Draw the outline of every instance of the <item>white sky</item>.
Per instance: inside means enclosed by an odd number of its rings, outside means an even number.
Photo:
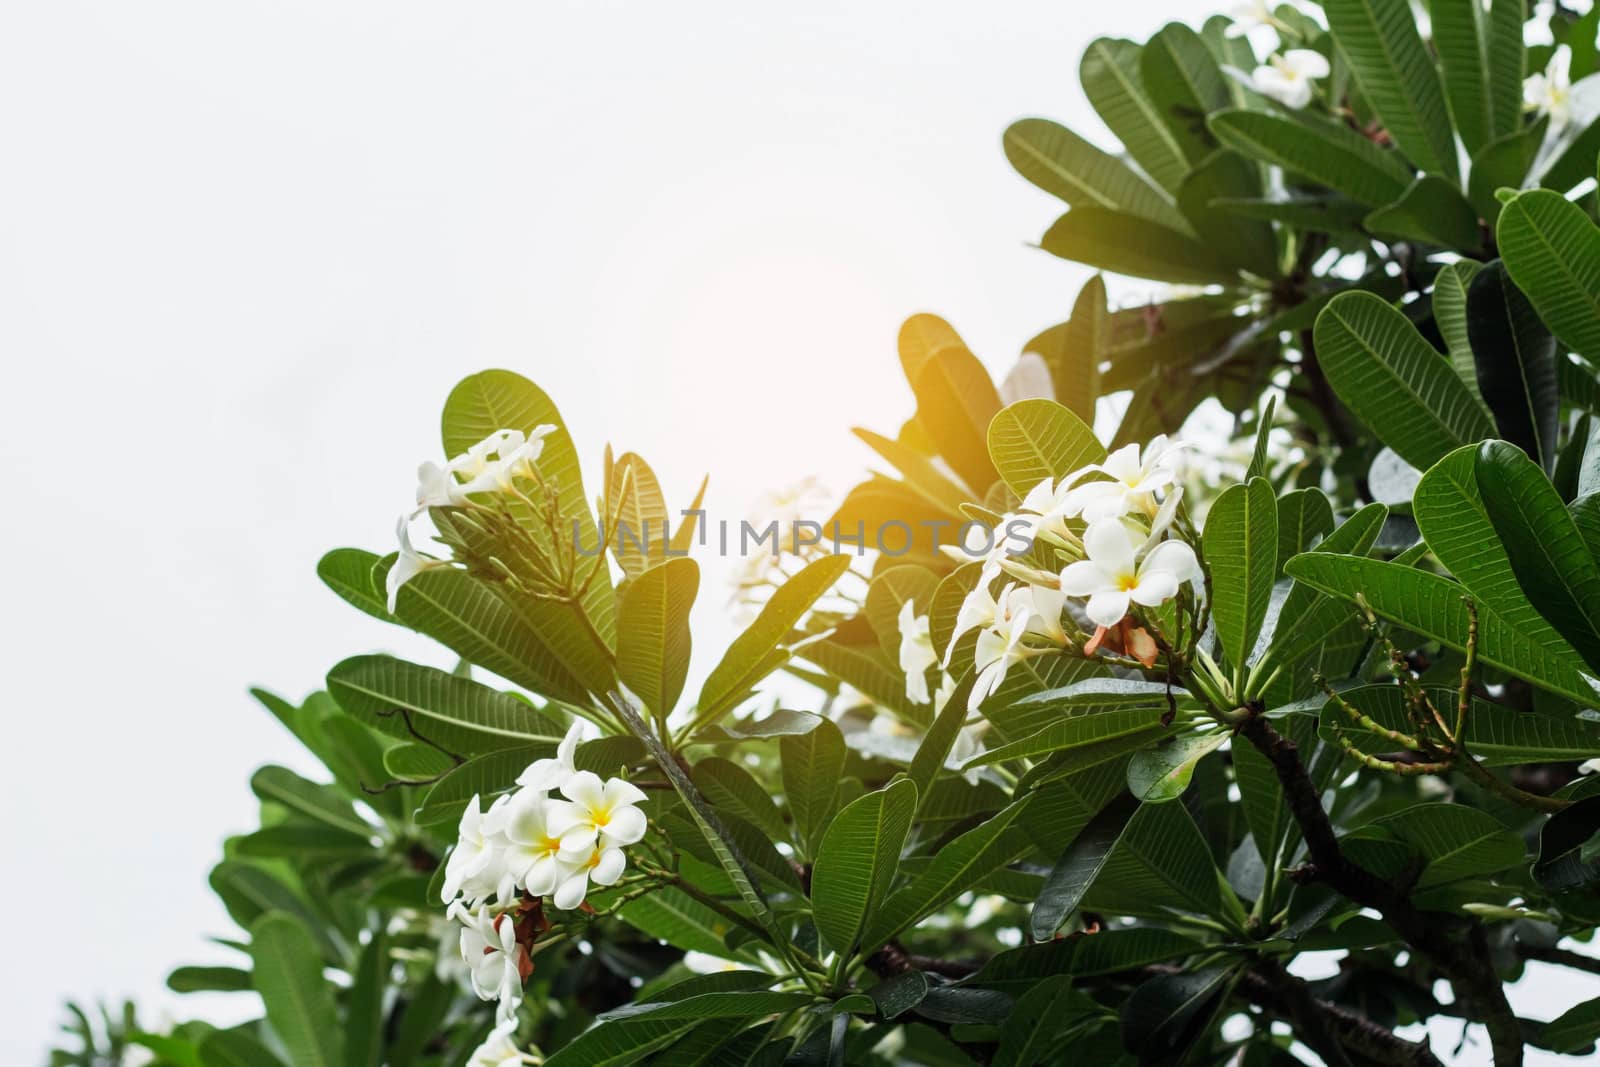
[[[417,461],[436,456],[438,409],[453,382],[482,367],[509,366],[539,381],[559,402],[592,471],[605,441],[647,455],[677,502],[711,469],[711,509],[736,520],[759,491],[814,473],[843,490],[871,459],[846,431],[859,423],[892,432],[912,408],[893,350],[898,322],[919,309],[943,313],[998,371],[1037,329],[1065,317],[1083,272],[1026,247],[1055,218],[1055,203],[1011,173],[998,138],[1012,118],[1040,113],[1099,136],[1076,82],[1077,56],[1094,35],[1145,36],[1168,17],[1210,10],[1187,3],[861,3],[759,4],[50,2],[0,4],[0,460],[8,474],[0,557],[9,563],[0,644],[7,757],[0,785],[6,856],[0,892],[8,927],[0,1049],[6,1062],[37,1062],[59,1016],[60,998],[135,995],[149,1012],[193,1010],[161,985],[172,965],[227,958],[203,939],[232,929],[204,881],[224,836],[254,824],[248,773],[267,760],[304,766],[293,741],[244,692],[257,683],[298,698],[344,655],[380,648],[439,662],[439,651],[341,605],[313,576],[316,557],[337,544],[387,549]],[[1545,1018],[1594,993],[1593,985],[1549,982],[1516,991],[1526,1013]],[[724,585],[710,574],[700,597],[702,649],[714,641]]]

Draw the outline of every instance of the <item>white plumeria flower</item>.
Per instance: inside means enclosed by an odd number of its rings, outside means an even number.
[[[1310,104],[1313,94],[1313,81],[1326,77],[1330,71],[1328,60],[1318,52],[1307,49],[1291,49],[1284,53],[1270,56],[1267,64],[1257,67],[1251,74],[1251,85],[1257,92],[1276,100],[1291,109],[1298,110]]]
[[[409,537],[409,516],[401,515],[397,522],[396,533],[399,549],[395,562],[390,568],[385,581],[387,597],[387,609],[391,615],[396,609],[399,589],[418,574],[431,569],[449,566],[448,561],[436,560],[421,556],[414,549]]]
[[[997,615],[992,625],[980,633],[976,647],[974,667],[979,671],[968,700],[969,711],[974,711],[1000,687],[1011,666],[1035,653],[1021,643],[1032,620],[1032,598],[1014,596],[1017,587],[1008,586],[999,597]]]
[[[1564,127],[1571,118],[1570,48],[1564,44],[1554,52],[1544,72],[1531,75],[1525,81],[1523,87],[1524,108],[1540,116],[1548,116],[1551,133]]]
[[[947,768],[957,771],[972,785],[978,785],[980,769],[976,767],[962,770],[963,766],[983,752],[986,749],[982,739],[990,725],[987,720],[981,720],[966,726],[957,734],[946,762]]]
[[[451,903],[463,894],[471,901],[481,900],[495,890],[500,878],[499,864],[501,845],[493,831],[492,822],[481,809],[480,798],[475,793],[459,820],[457,842],[446,862],[446,871],[441,895],[445,903]]]
[[[467,452],[451,460],[448,466],[449,471],[466,479],[456,492],[463,498],[474,493],[510,491],[517,477],[532,477],[535,473],[535,463],[542,454],[544,438],[557,428],[552,424],[541,424],[525,435],[519,430],[501,429],[469,448]]]
[[[1072,514],[1079,515],[1088,523],[1118,518],[1131,513],[1150,515],[1156,512],[1155,495],[1175,483],[1177,454],[1190,446],[1186,443],[1168,439],[1166,435],[1157,435],[1141,450],[1137,444],[1129,444],[1111,453],[1103,463],[1090,465],[1072,476],[1075,481],[1092,472],[1107,474],[1111,480],[1083,481],[1071,490],[1067,507]]]
[[[551,827],[562,840],[563,850],[585,861],[589,860],[597,842],[603,848],[618,848],[636,843],[645,835],[647,817],[636,805],[647,798],[642,790],[620,778],[612,778],[604,782],[592,771],[578,771],[559,788],[566,800],[552,800],[547,814]]]
[[[1591,774],[1600,773],[1600,756],[1581,763],[1578,769],[1578,773],[1583,774]]]
[[[1014,598],[1025,598],[1028,613],[1027,632],[1046,638],[1054,644],[1063,647],[1069,642],[1061,622],[1065,604],[1065,594],[1058,589],[1040,585],[1030,585],[1013,590],[1010,595]]]
[[[531,895],[541,897],[550,895],[576,871],[576,863],[569,854],[563,853],[561,835],[552,832],[549,821],[551,800],[541,791],[525,789],[516,793],[507,807],[501,831],[506,841],[501,860],[507,882],[502,882],[500,893],[503,900],[511,895],[506,884],[520,885]]]
[[[1088,596],[1085,612],[1098,626],[1113,627],[1129,612],[1130,603],[1154,607],[1175,596],[1182,584],[1195,574],[1199,567],[1193,549],[1182,541],[1162,541],[1139,561],[1128,528],[1119,520],[1107,520],[1090,524],[1083,537],[1088,558],[1072,563],[1061,573],[1061,589],[1067,596]]]
[[[558,909],[569,910],[579,907],[584,901],[590,880],[601,887],[615,884],[624,870],[626,860],[622,848],[605,844],[603,838],[588,853],[575,861],[575,869],[556,887],[552,899]]]
[[[494,916],[487,907],[470,912],[458,903],[452,906],[450,914],[462,923],[459,944],[462,957],[471,970],[470,981],[475,994],[482,1000],[499,1000],[497,1015],[503,1021],[513,1018],[522,996],[521,947],[517,944],[513,920],[506,914]]]
[[[1231,39],[1242,37],[1261,27],[1278,27],[1281,23],[1275,18],[1270,0],[1242,0],[1233,4],[1225,12],[1232,21],[1225,31],[1225,37]]]
[[[926,704],[931,701],[925,672],[937,663],[939,658],[934,648],[930,634],[930,621],[927,615],[916,616],[913,601],[907,600],[902,604],[898,619],[900,639],[898,663],[906,678],[905,687],[907,699],[916,704]]]
[[[414,516],[431,507],[458,506],[466,502],[465,494],[461,492],[460,485],[448,467],[429,461],[420,465],[417,474],[418,485],[416,495],[417,507]]]
[[[467,1061],[467,1067],[520,1067],[527,1062],[512,1040],[516,1029],[516,1021],[512,1019],[500,1023],[489,1033],[484,1041],[470,1055]]]
[[[941,667],[948,668],[956,646],[963,635],[973,629],[992,626],[998,613],[998,603],[989,590],[989,582],[980,579],[979,583],[967,594],[958,612],[952,636],[941,661]]]
[[[1530,47],[1547,46],[1555,43],[1550,21],[1555,12],[1555,4],[1550,0],[1540,0],[1534,6],[1530,18],[1523,26],[1523,38],[1525,46]]]
[[[574,762],[576,749],[581,740],[583,724],[575,721],[559,744],[556,756],[538,759],[528,766],[515,780],[518,785],[531,790],[546,792],[560,789],[577,771]]]

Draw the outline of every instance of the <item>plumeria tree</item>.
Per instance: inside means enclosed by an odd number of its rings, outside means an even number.
[[[1600,1000],[1581,996],[1524,1018],[1506,997],[1530,960],[1600,975],[1587,943],[1600,919],[1600,778],[1582,774],[1600,747],[1600,245],[1593,186],[1600,144],[1599,10],[1501,0],[1432,0],[1424,23],[1407,0],[1327,0],[1321,7],[1253,4],[1146,41],[1095,40],[1079,68],[1085,94],[1122,148],[1112,152],[1042,118],[1006,130],[1005,151],[1023,176],[1069,206],[1039,242],[1044,251],[1108,274],[1169,284],[1157,301],[1131,303],[1098,273],[998,386],[948,322],[915,315],[898,340],[915,407],[893,435],[856,431],[887,465],[822,512],[773,514],[730,527],[696,500],[670,507],[644,458],[607,451],[596,493],[584,487],[574,433],[536,384],[507,370],[470,376],[444,402],[442,455],[422,465],[392,553],[335,549],[318,575],[355,610],[435,639],[460,665],[446,671],[376,654],[343,659],[302,703],[257,695],[327,769],[322,782],[268,766],[254,776],[261,826],[228,842],[211,884],[236,922],[235,965],[174,970],[174,990],[256,991],[264,1017],[226,1029],[190,1021],[155,1035],[126,1015],[74,1022],[82,1046],[56,1063],[102,1062],[135,1047],[174,1065],[291,1065],[1182,1063],[1522,1063],[1528,1049],[1591,1057],[1600,1034]],[[690,615],[707,555],[750,556],[737,596],[752,618],[689,692]],[[1196,414],[1231,416],[1230,432],[1200,432]],[[1299,966],[1305,953],[1334,954],[1334,974]]]

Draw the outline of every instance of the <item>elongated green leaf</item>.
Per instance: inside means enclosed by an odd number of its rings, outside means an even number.
[[[1495,0],[1493,10],[1478,0],[1429,0],[1433,42],[1440,56],[1448,107],[1455,126],[1470,156],[1496,138],[1510,132],[1515,127],[1522,77],[1522,0]]]
[[[1001,408],[1001,399],[984,366],[957,338],[957,343],[935,348],[922,360],[910,382],[917,401],[916,422],[936,444],[939,453],[973,491],[981,495],[996,478],[986,445],[986,432],[989,422]]]
[[[1184,181],[1178,192],[1179,207],[1189,221],[1189,226],[1202,241],[1218,249],[1236,266],[1262,277],[1273,277],[1278,271],[1278,245],[1272,228],[1266,221],[1247,219],[1213,207],[1217,200],[1249,200],[1261,196],[1260,169],[1257,164],[1229,149],[1218,149],[1197,165]]]
[[[252,978],[265,1006],[267,1020],[297,1067],[339,1067],[344,1063],[340,1023],[332,988],[323,977],[321,957],[310,934],[296,918],[283,912],[268,912],[251,926]]]
[[[1540,1034],[1541,1046],[1555,1052],[1574,1055],[1589,1052],[1600,1037],[1600,996],[1583,1002],[1569,1009],[1543,1027]]]
[[[1114,848],[1140,806],[1140,802],[1129,793],[1121,793],[1082,829],[1055,864],[1033,905],[1030,921],[1031,937],[1040,941],[1049,940],[1081,902],[1083,897],[1105,866]]]
[[[342,548],[329,551],[318,561],[317,574],[328,587],[347,602],[373,617],[390,622],[395,621],[386,609],[386,597],[381,587],[373,581],[373,570],[380,557],[370,552],[353,548]]]
[[[1194,1044],[1224,999],[1233,971],[1230,967],[1219,966],[1191,972],[1159,975],[1140,984],[1124,1002],[1120,1011],[1120,1028],[1124,1046],[1136,1054],[1142,1063],[1166,1063]]]
[[[797,1010],[813,1002],[810,994],[753,990],[732,992],[711,992],[659,1004],[630,1004],[626,1014],[614,1014],[558,1050],[544,1062],[551,1067],[614,1067],[635,1062],[672,1042],[706,1019],[727,1018],[755,1018]]]
[[[382,1067],[384,1047],[385,995],[389,980],[390,950],[387,934],[381,928],[374,931],[358,956],[343,1022],[347,1067]]]
[[[1449,579],[1400,564],[1314,551],[1294,558],[1285,569],[1290,576],[1330,595],[1352,602],[1362,595],[1377,615],[1459,650],[1464,650],[1469,621],[1463,587]],[[1600,693],[1600,683],[1585,675],[1568,654],[1546,647],[1502,619],[1491,605],[1479,603],[1479,659],[1527,680],[1588,704]]]
[[[1038,353],[1049,366],[1056,399],[1087,425],[1092,426],[1095,416],[1096,401],[1100,393],[1099,371],[1100,353],[1105,343],[1108,326],[1107,297],[1103,277],[1096,275],[1083,285],[1074,303],[1071,319],[1054,331],[1048,331],[1031,341],[1027,350]],[[1049,335],[1052,343],[1045,344],[1042,339]]]
[[[1325,0],[1323,7],[1341,51],[1348,60],[1360,89],[1397,144],[1421,169],[1454,181],[1458,176],[1456,151],[1444,95],[1431,58],[1420,36],[1408,0]]]
[[[1323,120],[1300,121],[1261,111],[1240,109],[1218,112],[1209,118],[1209,127],[1222,143],[1249,158],[1278,166],[1339,192],[1359,203],[1374,206],[1388,205],[1403,197],[1415,177],[1396,154],[1379,147],[1349,127]]]
[[[1502,437],[1524,449],[1546,472],[1554,469],[1560,402],[1556,372],[1558,355],[1554,339],[1522,292],[1511,281],[1503,265],[1497,261],[1484,267],[1472,280],[1467,304],[1467,327],[1480,387]]]
[[[908,884],[885,899],[881,908],[868,914],[861,950],[869,952],[944,906],[997,870],[1005,867],[1034,849],[1030,837],[1017,821],[1029,802],[1028,797],[1014,803],[941,848],[934,856],[931,863]]]
[[[1230,281],[1238,272],[1221,251],[1170,227],[1108,208],[1078,207],[1061,216],[1041,238],[1040,247],[1051,254],[1109,272],[1176,283],[1205,284]]]
[[[719,810],[747,820],[775,840],[788,838],[788,831],[766,788],[759,783],[740,765],[720,757],[706,757],[693,767],[692,779],[709,801]]]
[[[1544,647],[1562,655],[1575,656],[1567,643],[1524,596],[1506,550],[1485,506],[1477,480],[1477,446],[1467,446],[1449,454],[1424,475],[1413,498],[1413,515],[1434,556],[1464,585],[1481,606],[1490,606],[1503,622]]]
[[[1072,206],[1098,206],[1112,208],[1180,230],[1187,225],[1168,197],[1120,159],[1097,148],[1059,124],[1038,117],[1016,121],[1005,132],[1002,143],[1008,160],[1024,178]]]
[[[206,1035],[199,1043],[200,1060],[204,1067],[281,1067],[281,1061],[260,1042],[242,1029],[214,1031]]]
[[[1465,735],[1469,752],[1486,766],[1507,766],[1531,763],[1587,759],[1600,751],[1600,723],[1580,718],[1564,719],[1518,711],[1475,698],[1470,707]],[[1409,732],[1413,727],[1402,689],[1391,685],[1366,685],[1343,690],[1340,698],[1389,730]],[[1394,743],[1361,728],[1330,701],[1320,710],[1319,727],[1323,737],[1330,737],[1336,724],[1355,746],[1369,752],[1391,747]],[[1457,691],[1446,686],[1429,686],[1424,689],[1436,707],[1447,712],[1456,706]]]
[[[769,657],[789,635],[792,629],[813,605],[849,567],[851,556],[840,554],[817,560],[783,584],[767,602],[751,625],[734,640],[707,678],[699,698],[695,720],[702,725],[714,721],[743,699],[771,668]]]
[[[1469,338],[1467,320],[1467,304],[1468,288],[1473,278],[1482,268],[1482,264],[1472,260],[1462,260],[1442,267],[1436,277],[1433,295],[1433,311],[1440,334],[1445,341],[1452,366],[1473,396],[1481,401],[1482,394],[1478,384],[1476,362]]]
[[[1165,704],[1107,709],[1058,719],[1038,732],[1011,743],[987,750],[968,762],[967,767],[983,766],[1021,758],[1034,758],[1061,750],[1076,748],[1131,735],[1149,733],[1154,737],[1161,729],[1161,720],[1167,710]]]
[[[1504,135],[1484,146],[1472,158],[1467,197],[1481,217],[1493,229],[1504,208],[1497,195],[1502,188],[1518,189],[1523,187],[1536,160],[1548,126],[1548,118],[1541,118],[1534,123]]]
[[[1087,995],[1072,988],[1068,976],[1058,976],[1044,981],[1020,996],[1002,1031],[1000,1042],[992,1061],[993,1067],[1023,1067],[1048,1061],[1060,1047],[1059,1037],[1067,1028],[1083,1018],[1103,1010]]]
[[[784,794],[802,844],[808,854],[814,857],[821,841],[823,831],[832,817],[847,753],[841,731],[831,720],[823,719],[810,732],[781,738],[779,743]]]
[[[1232,98],[1221,70],[1198,33],[1184,24],[1173,22],[1164,26],[1144,45],[1139,57],[1140,80],[1148,97],[1190,166],[1196,166],[1212,154],[1218,145],[1203,123],[1204,116],[1231,106]]]
[[[1101,38],[1091,42],[1080,63],[1079,74],[1086,95],[1097,113],[1142,169],[1167,190],[1175,192],[1189,168],[1183,148],[1167,125],[1161,112],[1144,87],[1140,74],[1141,47],[1133,42],[1120,39]]]
[[[932,458],[900,442],[859,427],[850,431],[894,466],[904,478],[907,487],[933,505],[947,512],[953,519],[960,516],[960,505],[971,499],[972,492],[959,484],[947,467],[941,468]]]
[[[1348,607],[1303,583],[1296,582],[1290,589],[1279,615],[1280,623],[1274,632],[1270,652],[1275,662],[1292,662],[1326,639],[1328,633],[1349,617]],[[1374,503],[1362,508],[1333,531],[1314,551],[1328,553],[1364,555],[1372,548],[1389,512],[1384,505]],[[1288,559],[1282,559],[1279,564],[1286,572]]]
[[[1600,669],[1600,566],[1592,557],[1577,526],[1550,480],[1522,451],[1505,442],[1485,442],[1477,453],[1476,474],[1486,509],[1507,550],[1513,572],[1529,601],[1588,663],[1591,669]]]
[[[1484,411],[1445,359],[1427,343],[1402,313],[1373,293],[1355,291],[1338,294],[1318,315],[1314,331],[1317,357],[1339,397],[1383,442],[1418,469],[1425,469],[1452,449],[1490,436],[1494,432]]]
[[[571,643],[576,620],[570,612],[541,614],[542,630],[531,614],[523,614],[492,585],[459,570],[449,568],[426,570],[405,583],[399,592],[396,615],[404,625],[430,636],[474,664],[540,694],[571,703],[587,702],[588,687],[575,669],[592,672],[599,681],[602,671],[591,669],[593,650],[580,654]],[[382,581],[394,559],[388,556],[379,566],[374,581]]]
[[[1600,231],[1581,208],[1551,190],[1533,190],[1519,194],[1505,206],[1496,229],[1502,259],[1513,280],[1558,337],[1577,353],[1591,359],[1600,359]]]
[[[919,817],[928,818],[929,807],[935,798],[934,784],[950,756],[956,740],[965,724],[967,700],[976,674],[969,673],[946,700],[938,715],[918,746],[909,768],[909,777],[917,787],[919,795]]]
[[[442,778],[429,790],[416,814],[417,821],[426,825],[452,822],[458,819],[464,807],[474,795],[478,795],[485,809],[494,797],[515,788],[515,779],[533,760],[554,755],[557,747],[553,744],[502,749],[476,757],[458,766]]]
[[[1484,242],[1476,211],[1455,184],[1435,175],[1421,175],[1398,200],[1369,214],[1364,221],[1366,228],[1376,234],[1433,244],[1464,251],[1473,251],[1482,249]]]
[[[1106,905],[1132,913],[1157,914],[1162,907],[1216,916],[1223,912],[1222,879],[1212,860],[1209,848],[1190,814],[1182,804],[1142,804],[1127,824],[1102,872],[1085,895],[1082,906],[1101,910]]]
[[[618,676],[662,720],[674,709],[685,683],[691,652],[689,615],[699,587],[699,568],[692,559],[671,558],[639,574],[624,589],[619,607]]]
[[[997,413],[987,429],[988,447],[995,466],[1008,486],[1020,496],[1024,496],[1044,479],[1059,479],[1089,464],[1103,461],[1106,453],[1090,426],[1062,405],[1048,399],[1027,399],[1009,405]]]
[[[888,893],[917,803],[917,789],[909,780],[901,779],[878,791],[864,795],[842,809],[825,831],[813,870],[811,890],[815,921],[819,932],[836,951],[847,954],[854,950],[865,926]]]
[[[619,912],[620,917],[630,925],[649,936],[666,942],[683,951],[698,951],[721,957],[730,955],[724,937],[734,928],[730,920],[679,890],[668,886],[628,902]]]
[[[1158,803],[1177,799],[1188,787],[1198,762],[1228,739],[1227,731],[1214,730],[1206,733],[1188,733],[1164,742],[1154,747],[1135,752],[1129,763],[1127,775],[1130,794],[1147,803]]]
[[[931,705],[913,703],[907,695],[904,677],[897,663],[877,642],[853,644],[838,637],[810,641],[797,654],[830,675],[860,691],[904,721],[919,726],[927,725],[931,714]]]
[[[1294,555],[1311,549],[1335,528],[1332,504],[1320,489],[1308,487],[1288,493],[1278,498],[1277,507],[1278,548],[1275,577],[1281,577],[1283,564]]]
[[[1541,829],[1538,858],[1532,869],[1533,878],[1547,891],[1557,893],[1591,889],[1600,884],[1600,858],[1589,843],[1600,833],[1600,798],[1592,795],[1551,816]]]
[[[1521,838],[1486,813],[1458,805],[1438,804],[1420,804],[1384,817],[1360,828],[1352,836],[1356,838],[1377,837],[1400,841],[1416,852],[1426,863],[1416,883],[1419,890],[1470,877],[1493,874],[1523,862],[1525,849]]]
[[[921,565],[907,565],[888,566],[877,572],[870,583],[862,611],[877,636],[883,653],[897,660],[900,645],[899,618],[903,605],[908,601],[912,603],[914,616],[928,615],[940,577]]]
[[[990,959],[967,983],[979,986],[1021,993],[1041,980],[1057,975],[1086,977],[1132,970],[1150,963],[1185,957],[1201,949],[1196,942],[1179,934],[1157,927],[1139,927],[1128,929],[1110,929],[1094,936],[1051,940],[1003,952]]]
[[[186,966],[176,968],[167,976],[166,986],[176,993],[207,992],[234,992],[252,989],[250,971],[235,967],[219,966]]]
[[[560,742],[566,727],[518,698],[457,675],[382,655],[355,656],[340,662],[327,674],[328,689],[345,712],[364,724],[394,737],[409,741],[423,738],[449,751],[462,754],[476,754],[509,747]]]
[[[373,830],[355,811],[354,807],[333,787],[312,782],[284,767],[269,765],[259,769],[251,778],[251,790],[262,800],[279,804],[291,811],[336,829],[369,838]]]
[[[1231,486],[1218,497],[1208,515],[1204,532],[1205,555],[1212,575],[1213,617],[1221,646],[1241,678],[1265,617],[1277,566],[1277,502],[1269,482],[1262,478],[1253,478],[1248,483]]]
[[[627,452],[618,457],[612,465],[606,500],[615,528],[611,550],[627,578],[635,578],[667,557],[670,537],[670,515],[657,477],[645,461],[635,453]]]

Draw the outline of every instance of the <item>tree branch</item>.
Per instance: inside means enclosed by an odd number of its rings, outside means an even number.
[[[1403,891],[1350,860],[1342,852],[1336,834],[1293,742],[1279,734],[1267,719],[1258,713],[1242,722],[1238,731],[1269,759],[1284,791],[1286,803],[1304,835],[1311,862],[1296,873],[1297,880],[1322,882],[1354,902],[1377,910],[1397,933],[1450,981],[1457,1000],[1488,1027],[1496,1067],[1521,1067],[1524,1046],[1521,1030],[1491,963],[1482,926],[1476,920],[1460,915],[1419,911]]]

